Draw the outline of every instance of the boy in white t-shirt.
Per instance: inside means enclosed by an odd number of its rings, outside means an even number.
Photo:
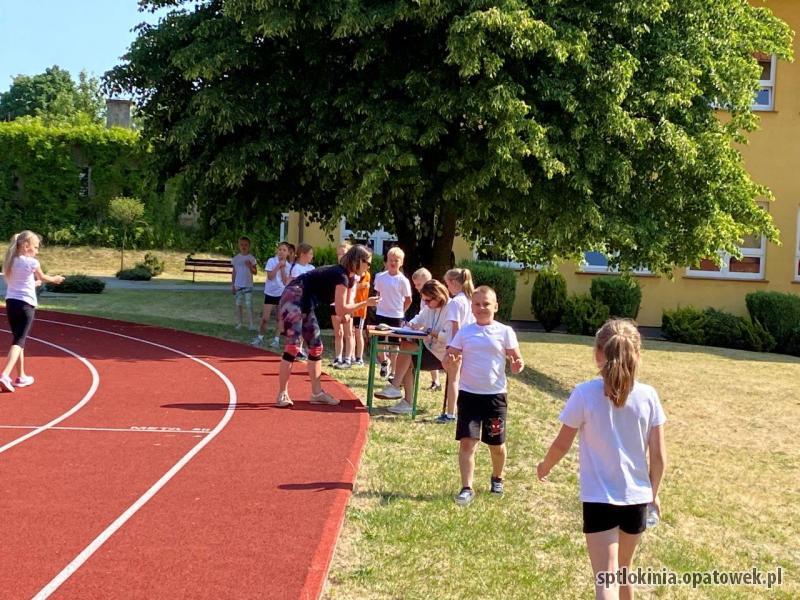
[[[243,308],[247,309],[250,330],[255,330],[252,299],[253,285],[253,276],[257,271],[257,262],[255,258],[250,252],[251,241],[247,236],[241,236],[238,241],[240,252],[231,259],[232,269],[231,281],[232,285],[232,293],[235,297],[237,329],[241,328],[243,324]]]
[[[580,499],[583,504],[583,529],[595,577],[596,597],[633,597],[633,590],[628,586],[607,586],[597,574],[602,571],[616,574],[621,570],[631,572],[634,552],[646,525],[648,505],[660,515],[661,507],[658,495],[666,464],[666,454],[663,428],[666,418],[657,393],[653,387],[636,380],[641,354],[641,338],[635,323],[628,319],[611,319],[596,333],[594,358],[602,376],[576,386],[560,415],[562,427],[543,460],[537,466],[537,476],[543,481],[571,447],[576,435],[580,433],[579,451]]]
[[[503,494],[503,473],[506,455],[507,382],[505,372],[506,359],[510,358],[512,372],[516,374],[523,370],[524,364],[515,333],[512,328],[493,320],[498,308],[496,293],[489,286],[479,286],[472,295],[471,306],[476,322],[459,329],[454,338],[449,342],[445,361],[451,365],[460,367],[456,437],[460,444],[459,461],[462,488],[454,500],[460,505],[468,505],[473,499],[474,455],[478,442],[482,441],[489,446],[492,460],[492,475],[490,483],[490,491],[495,494]]]
[[[376,312],[376,320],[378,324],[384,323],[394,327],[402,326],[405,316],[405,312],[411,304],[412,298],[410,282],[400,270],[404,260],[404,253],[402,249],[395,246],[390,249],[387,255],[386,270],[378,274],[375,279],[374,290],[381,297]],[[380,356],[381,364],[380,375],[384,378],[389,377],[390,360],[386,352],[382,352]]]

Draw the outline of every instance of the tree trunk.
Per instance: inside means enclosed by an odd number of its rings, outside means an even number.
[[[453,244],[455,237],[457,225],[457,214],[455,210],[449,207],[443,207],[440,213],[440,223],[436,230],[436,235],[433,242],[429,268],[434,278],[442,281],[446,271],[454,266]]]
[[[126,234],[124,229],[123,232],[121,250],[121,254],[120,271],[124,270],[124,254],[125,240]]]

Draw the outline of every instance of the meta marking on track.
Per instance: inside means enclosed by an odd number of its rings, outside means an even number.
[[[178,427],[133,426],[126,428],[81,427],[53,426],[48,430],[63,431],[87,431],[110,432],[139,432],[162,433],[199,434],[205,434],[210,433],[211,429],[205,428],[199,428],[185,429]],[[0,429],[12,429],[35,430],[41,426],[17,425],[0,425]]]

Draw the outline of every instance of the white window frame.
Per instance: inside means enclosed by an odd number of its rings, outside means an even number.
[[[372,252],[376,254],[383,256],[383,247],[385,242],[394,242],[398,241],[396,235],[386,231],[382,226],[378,229],[371,232],[361,231],[355,231],[347,227],[346,217],[341,217],[340,222],[340,243],[351,238],[364,238],[373,242]]]
[[[775,104],[775,83],[776,79],[777,57],[774,53],[771,55],[770,78],[767,80],[759,80],[759,90],[769,90],[769,102],[766,104],[757,104],[754,98],[752,105],[752,109],[755,111],[773,111]]]
[[[800,281],[800,215],[800,208],[798,208],[797,224],[796,243],[796,249],[794,267],[793,266],[794,274],[794,281]]]
[[[758,273],[740,272],[730,272],[730,261],[732,257],[728,252],[717,252],[721,258],[722,263],[719,271],[705,271],[697,269],[693,269],[688,265],[685,273],[687,277],[708,278],[712,278],[730,280],[763,280],[765,277],[766,253],[766,240],[765,236],[761,236],[761,243],[759,248],[747,248],[741,247],[740,250],[743,258],[752,257],[756,257],[760,258],[760,269]]]
[[[618,267],[601,266],[588,264],[585,259],[586,252],[584,252],[584,257],[579,266],[579,272],[585,273],[606,274],[617,274],[620,272]],[[631,270],[632,275],[650,275],[653,273],[647,268],[639,268]],[[600,251],[594,250],[594,252],[607,256]]]
[[[279,242],[286,241],[286,236],[290,213],[284,212],[281,215],[280,225],[279,232]]]
[[[478,250],[473,247],[472,254],[473,260],[489,263],[505,268],[517,271],[521,271],[525,269],[525,265],[521,262],[509,260],[493,260],[482,258],[480,258]],[[537,271],[539,267],[535,267]]]

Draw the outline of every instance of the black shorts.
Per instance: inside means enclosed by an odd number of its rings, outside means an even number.
[[[646,528],[647,504],[623,505],[616,505],[605,503],[583,502],[583,533],[596,533],[606,531],[618,527],[625,533],[633,535],[642,533]]]
[[[12,345],[18,345],[21,349],[25,347],[26,340],[33,323],[35,314],[35,307],[21,300],[15,299],[6,299],[6,309],[7,317],[13,337]]]
[[[403,318],[397,318],[380,315],[376,315],[376,324],[386,324],[392,327],[401,327],[403,320]]]
[[[507,394],[476,394],[459,390],[457,401],[457,409],[456,440],[467,438],[479,439],[487,445],[502,445],[506,439]]]
[[[273,296],[266,294],[264,296],[264,304],[267,305],[272,305],[277,306],[279,303],[281,297],[279,296]]]
[[[433,354],[432,354],[428,348],[423,346],[423,349],[421,361],[421,371],[427,371],[444,370],[440,360]],[[412,367],[416,370],[416,360],[412,355]]]
[[[364,317],[358,316],[353,316],[352,318],[353,328],[355,329],[359,329],[362,327],[362,323],[365,319]]]

